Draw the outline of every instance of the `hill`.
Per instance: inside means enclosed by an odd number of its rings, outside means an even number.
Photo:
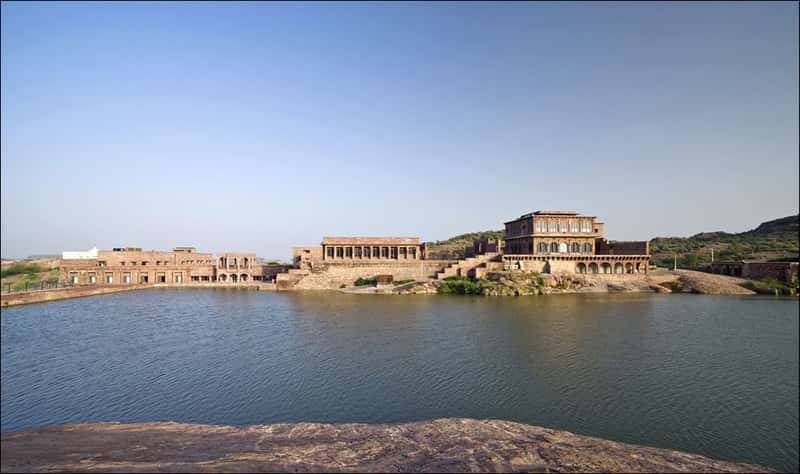
[[[711,262],[711,251],[713,247],[715,260],[757,259],[776,260],[797,260],[800,256],[800,216],[794,215],[768,221],[761,224],[754,229],[740,233],[729,233],[722,231],[704,232],[688,237],[658,237],[650,240],[650,250],[653,262],[660,266],[672,267],[674,256],[678,255],[678,266],[693,266]],[[472,244],[473,240],[483,238],[503,238],[504,234],[503,230],[488,230],[484,231],[462,234],[443,241],[428,242],[428,258],[447,259],[458,259],[464,257],[464,247]]]
[[[729,233],[721,231],[700,233],[686,238],[676,237],[658,237],[650,241],[650,250],[653,262],[660,266],[672,266],[674,257],[677,253],[679,266],[694,266],[711,262],[711,252],[713,248],[715,260],[761,259],[770,260],[797,260],[800,255],[800,216],[795,215],[764,222],[754,229],[740,233]]]
[[[474,240],[485,238],[496,239],[502,239],[506,233],[502,230],[486,230],[458,235],[442,241],[426,242],[427,250],[427,258],[432,259],[460,259],[464,257],[464,247],[472,245]]]

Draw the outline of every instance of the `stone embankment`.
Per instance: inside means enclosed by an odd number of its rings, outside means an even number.
[[[762,466],[718,460],[678,451],[634,445],[507,421],[454,418],[398,424],[331,424],[309,423],[262,425],[240,427],[159,422],[149,423],[86,423],[33,428],[2,434],[2,472],[351,472],[775,472]]]
[[[518,272],[491,272],[487,277],[476,280],[450,281],[446,280],[428,280],[395,288],[394,292],[404,294],[459,293],[478,294],[486,296],[521,296],[541,294],[580,293],[649,292],[663,293],[682,292],[686,293],[743,295],[756,294],[751,290],[742,286],[747,280],[725,276],[685,270],[673,271],[658,269],[646,274],[598,275],[576,274],[545,274]]]
[[[180,284],[162,283],[150,284],[116,285],[97,285],[50,289],[14,293],[0,294],[0,306],[5,307],[62,300],[66,299],[114,293],[128,291],[158,288],[210,288],[221,289],[228,288],[258,290],[275,290],[275,285],[270,283],[227,284],[213,283],[184,283]]]

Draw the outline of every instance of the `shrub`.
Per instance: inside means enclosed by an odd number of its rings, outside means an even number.
[[[33,263],[27,263],[19,262],[11,265],[7,268],[0,270],[0,277],[3,278],[20,274],[31,274],[40,272],[45,271],[40,265]]]
[[[347,285],[343,283],[343,285],[342,283],[339,287],[340,289],[345,288],[346,288]]]
[[[362,286],[375,285],[376,283],[376,279],[374,278],[363,278],[359,277],[354,283],[355,286]]]
[[[483,288],[488,286],[492,283],[489,280],[452,277],[448,277],[443,280],[443,284],[439,286],[437,292],[445,294],[477,295],[482,294]]]

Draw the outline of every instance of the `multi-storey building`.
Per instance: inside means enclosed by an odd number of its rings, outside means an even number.
[[[93,249],[87,252],[63,252],[60,266],[61,278],[71,284],[78,285],[104,284],[108,285],[127,284],[137,284],[234,283],[256,281],[271,281],[277,273],[286,269],[285,265],[265,265],[256,262],[255,253],[222,253],[216,258],[210,253],[198,253],[194,247],[176,247],[171,251],[143,250],[137,247],[125,247],[108,250]]]
[[[608,242],[604,237],[604,224],[597,221],[596,216],[583,216],[574,211],[552,210],[541,210],[521,216],[514,220],[505,223],[505,254],[503,258],[510,266],[525,267],[542,272],[565,271],[581,273],[633,273],[646,272],[649,261],[649,245],[648,241],[634,242]]]

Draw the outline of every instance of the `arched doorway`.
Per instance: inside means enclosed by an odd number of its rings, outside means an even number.
[[[221,274],[218,276],[218,280],[221,282],[226,282],[227,280],[227,274]]]
[[[589,273],[596,274],[598,273],[598,267],[597,263],[593,262],[589,264]]]
[[[248,280],[248,275],[246,274],[241,274],[240,277],[240,281],[244,282]]]
[[[614,273],[617,274],[622,274],[623,272],[623,267],[622,263],[616,263],[614,266]]]
[[[605,274],[610,274],[611,272],[611,265],[608,263],[606,262],[602,264],[602,273]]]
[[[550,261],[546,261],[543,268],[543,273],[551,273],[551,266],[549,262]]]
[[[625,273],[630,274],[634,273],[634,269],[633,264],[629,263],[628,262],[625,266]]]
[[[586,266],[584,263],[580,262],[581,263],[578,263],[576,267],[579,274],[585,274],[586,272]]]

